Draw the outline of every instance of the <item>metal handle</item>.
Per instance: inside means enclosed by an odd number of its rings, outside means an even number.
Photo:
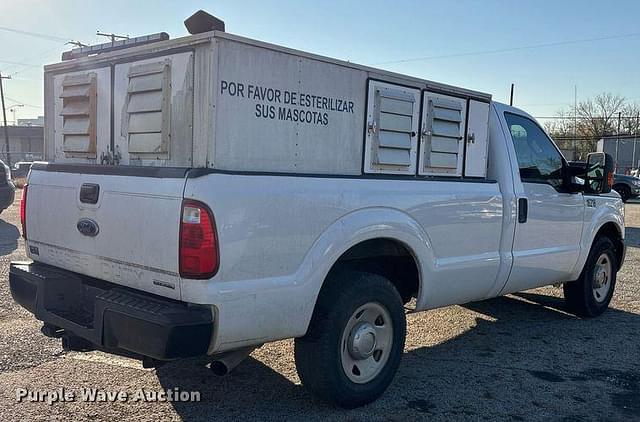
[[[375,120],[368,122],[368,133],[373,134],[375,134],[376,133],[378,129],[377,123]]]
[[[424,137],[433,135],[432,134],[432,133],[429,129],[428,131],[427,124],[425,123],[423,123],[422,126],[421,135]]]
[[[518,198],[518,223],[526,223],[528,218],[528,202],[527,198]]]

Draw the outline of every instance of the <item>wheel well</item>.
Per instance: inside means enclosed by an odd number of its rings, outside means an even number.
[[[603,225],[598,231],[596,235],[596,239],[601,236],[605,236],[609,238],[614,244],[617,261],[617,268],[619,269],[622,263],[623,255],[624,245],[621,233],[616,224],[612,222],[608,222]]]
[[[393,239],[381,238],[364,241],[348,249],[334,264],[329,273],[329,277],[332,272],[342,270],[354,270],[378,274],[388,279],[396,288],[405,304],[410,301],[412,297],[417,297],[419,289],[419,270],[413,255],[405,245]]]

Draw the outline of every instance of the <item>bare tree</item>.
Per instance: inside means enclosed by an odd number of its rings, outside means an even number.
[[[574,151],[575,159],[585,159],[587,154],[596,150],[597,142],[602,137],[616,134],[618,130],[618,113],[621,112],[625,114],[637,112],[637,106],[633,104],[634,110],[629,109],[630,105],[625,103],[624,97],[608,93],[602,93],[593,98],[582,101],[575,107],[557,111],[558,119],[546,123],[545,127],[559,145],[561,149]],[[621,126],[628,132],[636,127]],[[630,119],[623,119],[622,123],[631,124]]]
[[[579,121],[578,125],[581,135],[591,137],[597,139],[617,132],[617,113],[622,111],[624,107],[625,101],[624,97],[608,93],[604,93],[598,95],[592,99],[581,101],[578,105],[576,111]]]
[[[624,105],[622,113],[625,117],[621,123],[621,132],[628,135],[636,135],[640,136],[640,104],[634,103]]]

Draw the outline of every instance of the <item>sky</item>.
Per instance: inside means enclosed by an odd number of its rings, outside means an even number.
[[[59,61],[62,51],[70,49],[67,39],[94,45],[108,40],[95,35],[97,30],[135,36],[165,31],[173,38],[188,35],[182,21],[200,8],[226,21],[227,32],[332,57],[489,93],[498,101],[508,102],[511,82],[515,84],[514,104],[535,116],[554,116],[558,110],[573,105],[575,86],[579,101],[604,92],[622,95],[632,102],[640,102],[640,28],[637,24],[640,13],[640,2],[634,0],[602,1],[523,0],[395,1],[281,0],[154,1],[126,0],[0,0],[0,72],[13,78],[4,81],[7,109],[15,109],[16,118],[34,117],[43,113],[43,65]],[[7,118],[11,124],[13,113],[8,111]],[[35,37],[18,31],[41,34]]]

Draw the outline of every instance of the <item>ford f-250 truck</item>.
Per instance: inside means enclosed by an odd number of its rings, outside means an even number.
[[[14,299],[44,323],[43,334],[61,338],[64,348],[81,351],[94,349],[141,358],[145,364],[210,354],[214,373],[227,373],[259,344],[295,337],[295,363],[302,382],[313,393],[340,406],[353,407],[372,401],[386,390],[400,364],[406,333],[405,314],[483,299],[562,282],[568,310],[582,317],[596,317],[608,307],[625,254],[623,205],[618,195],[611,192],[612,159],[601,153],[590,154],[587,167],[573,170],[541,126],[526,112],[491,100],[490,95],[306,53],[231,35],[215,21],[203,27],[214,30],[168,41],[163,34],[100,47],[73,49],[62,62],[45,67],[46,161],[33,164],[20,206],[29,263],[11,263],[9,284]]]

